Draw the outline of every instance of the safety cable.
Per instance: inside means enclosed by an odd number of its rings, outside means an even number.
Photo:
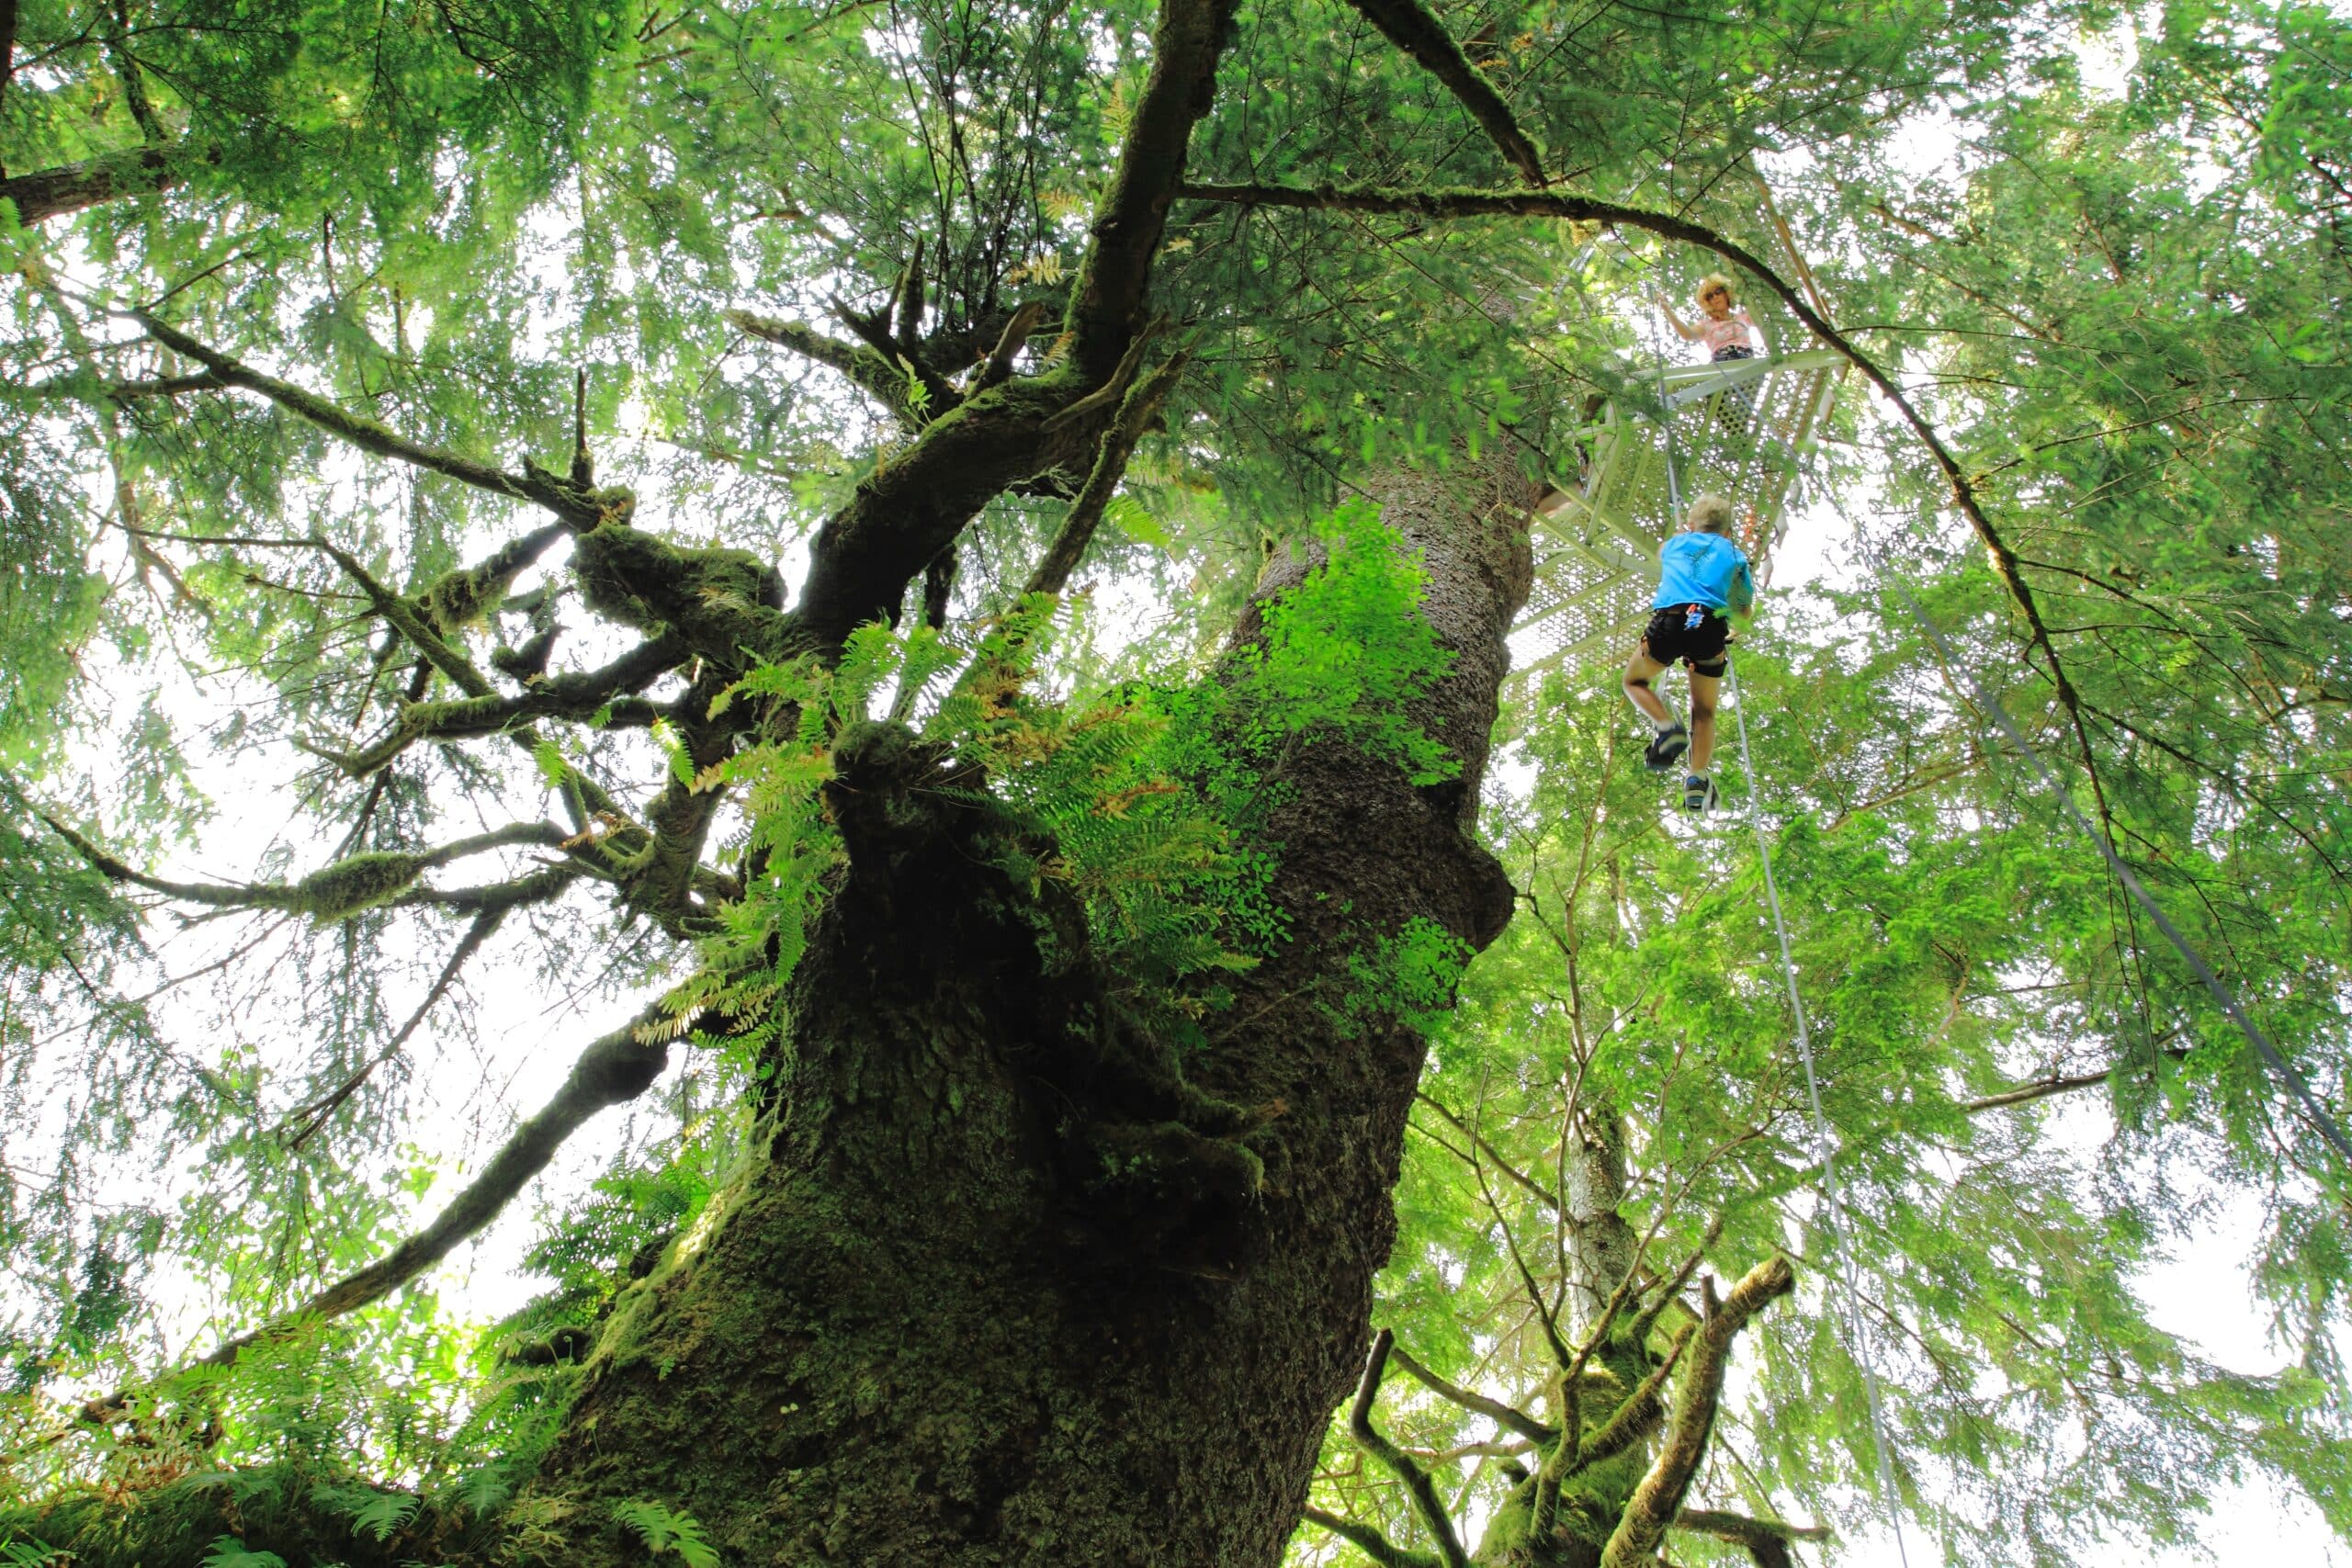
[[[2076,829],[2098,850],[2111,872],[2175,949],[2252,1046],[2265,1066],[2307,1111],[2324,1138],[2352,1166],[2352,1142],[2314,1094],[2306,1079],[2245,1011],[2232,988],[2216,974],[2116,852],[2109,836],[2091,821],[2033,748],[2004,705],[1989,692],[1912,592],[1905,581],[1875,548],[1865,531],[1857,525],[1855,537],[1875,577],[1891,584],[1916,622],[1939,651],[1947,671],[1957,670],[1969,690],[2064,811]]]
[[[1908,1568],[1907,1548],[1902,1526],[1899,1495],[1894,1487],[1892,1446],[1861,1303],[1859,1273],[1846,1241],[1849,1229],[1836,1171],[1835,1143],[1821,1100],[1809,1028],[1763,824],[1736,668],[1725,667],[1738,741],[1749,818],[1756,840],[1794,1023],[1796,1043],[1806,1087],[1816,1154],[1820,1161],[1830,1250],[1845,1286],[1847,1325],[1854,1359],[1862,1372],[1872,1436],[1880,1502],[1904,1568]],[[1672,517],[1679,521],[1679,504],[1672,413],[1668,408],[1664,423],[1664,450]]]
[[[1907,1552],[1894,1480],[1890,1438],[1861,1303],[1860,1280],[1847,1240],[1848,1229],[1836,1168],[1835,1144],[1821,1098],[1806,1010],[1804,1006],[1763,819],[1735,665],[1726,671],[1743,773],[1747,814],[1759,857],[1804,1078],[1829,1226],[1830,1249],[1844,1279],[1847,1322],[1856,1361],[1862,1373],[1872,1430],[1879,1492],[1900,1562],[1907,1568]]]

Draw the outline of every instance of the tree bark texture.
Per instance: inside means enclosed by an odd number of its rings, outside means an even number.
[[[1390,1193],[1425,1043],[1397,1018],[1343,1006],[1349,955],[1420,919],[1483,946],[1510,918],[1511,887],[1471,830],[1511,620],[1530,581],[1524,522],[1535,488],[1500,466],[1385,475],[1372,492],[1428,567],[1424,612],[1455,659],[1414,716],[1464,762],[1463,777],[1431,787],[1334,740],[1303,747],[1269,835],[1281,845],[1273,895],[1292,920],[1288,942],[1237,983],[1234,1006],[1210,1020],[1211,1045],[1177,1066],[1119,1022],[1074,910],[998,870],[988,812],[924,787],[937,764],[896,727],[868,726],[842,737],[831,802],[851,862],[797,972],[756,1161],[657,1272],[621,1299],[523,1512],[550,1563],[635,1562],[643,1551],[613,1519],[615,1504],[643,1499],[694,1515],[730,1563],[1245,1566],[1276,1562],[1297,1519],[1328,1421],[1363,1363],[1373,1279],[1395,1236]],[[1259,585],[1256,605],[1298,583],[1312,562],[1278,557]]]

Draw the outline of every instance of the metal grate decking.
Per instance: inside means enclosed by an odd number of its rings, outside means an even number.
[[[1739,542],[1755,563],[1759,587],[1769,576],[1771,552],[1784,532],[1783,511],[1792,485],[1834,400],[1842,359],[1826,349],[1775,357],[1668,367],[1655,380],[1673,423],[1673,484],[1668,481],[1668,431],[1653,420],[1626,415],[1612,404],[1574,436],[1590,446],[1578,488],[1555,494],[1532,524],[1536,581],[1510,639],[1515,678],[1532,678],[1554,667],[1621,662],[1646,616],[1655,585],[1657,547],[1678,525],[1677,507],[1709,491],[1727,495],[1742,513]]]

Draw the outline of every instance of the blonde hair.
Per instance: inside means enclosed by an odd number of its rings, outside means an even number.
[[[1731,302],[1736,303],[1736,297],[1730,276],[1721,273],[1711,273],[1702,278],[1698,286],[1695,298],[1702,302],[1717,289],[1721,289]]]
[[[1732,533],[1735,514],[1732,502],[1721,494],[1708,493],[1701,496],[1692,502],[1686,515],[1686,525],[1692,530],[1711,533],[1727,536]]]

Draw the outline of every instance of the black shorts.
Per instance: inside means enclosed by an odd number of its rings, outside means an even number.
[[[1696,674],[1720,678],[1725,673],[1727,663],[1725,654],[1731,629],[1728,620],[1718,612],[1706,608],[1697,627],[1685,627],[1691,604],[1657,608],[1646,626],[1643,643],[1650,658],[1663,664],[1684,663]]]
[[[1756,351],[1753,347],[1745,345],[1728,345],[1713,350],[1711,358],[1715,362],[1749,359],[1756,356]]]

